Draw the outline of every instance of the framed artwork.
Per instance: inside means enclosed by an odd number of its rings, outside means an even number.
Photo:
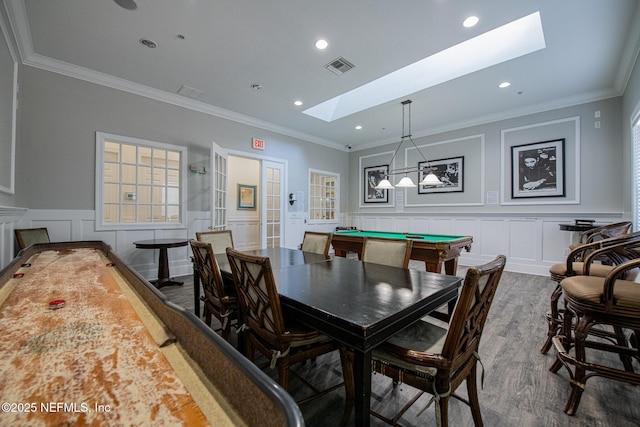
[[[364,167],[364,187],[363,191],[364,197],[364,203],[388,203],[388,194],[389,190],[381,190],[374,188],[377,184],[387,176],[388,172],[388,165],[380,165],[382,166]]]
[[[565,138],[534,143],[512,146],[511,151],[512,185],[512,198],[555,197],[565,197],[565,181],[564,154]]]
[[[429,165],[432,171],[440,180],[443,184],[436,186],[428,186],[418,185],[418,194],[438,193],[459,192],[464,192],[464,156],[435,160],[427,162],[418,162],[419,174],[419,183],[423,180],[425,176],[424,168]]]
[[[252,185],[248,185],[238,184],[238,209],[256,209],[256,186]]]

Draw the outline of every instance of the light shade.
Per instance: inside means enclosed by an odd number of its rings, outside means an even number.
[[[423,180],[420,183],[420,185],[430,186],[434,186],[441,185],[442,183],[436,175],[431,171],[429,171],[425,176]]]
[[[405,175],[396,186],[396,187],[405,188],[409,188],[416,187],[416,186],[413,182],[410,177],[406,176]]]
[[[386,189],[391,189],[395,188],[393,186],[388,179],[383,179],[373,188],[382,190]]]

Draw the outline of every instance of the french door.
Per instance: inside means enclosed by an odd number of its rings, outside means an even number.
[[[212,142],[211,161],[212,187],[211,200],[211,225],[209,228],[213,230],[223,230],[227,228],[227,198],[228,176],[227,163],[228,165],[228,153],[225,149]]]
[[[263,226],[261,232],[261,239],[262,247],[278,247],[284,244],[283,232],[284,212],[285,168],[283,163],[266,160],[262,160],[262,188],[265,189],[261,192],[262,198],[262,210],[261,215]]]

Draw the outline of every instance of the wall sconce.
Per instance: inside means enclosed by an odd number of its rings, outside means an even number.
[[[297,199],[296,195],[294,193],[290,193],[289,196],[289,202],[291,206],[292,206]]]
[[[198,165],[193,164],[189,166],[191,172],[195,174],[206,174],[208,170],[208,168],[207,167],[202,165],[198,166]]]

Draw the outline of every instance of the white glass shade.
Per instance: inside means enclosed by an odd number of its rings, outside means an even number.
[[[407,176],[404,176],[396,186],[397,187],[403,188],[407,188],[416,187],[416,186],[411,179]]]
[[[429,172],[420,183],[420,185],[432,186],[441,185],[442,183],[439,179],[433,172]]]
[[[383,189],[381,190],[388,189],[392,189],[394,188],[388,179],[383,179],[373,188],[378,189]]]

